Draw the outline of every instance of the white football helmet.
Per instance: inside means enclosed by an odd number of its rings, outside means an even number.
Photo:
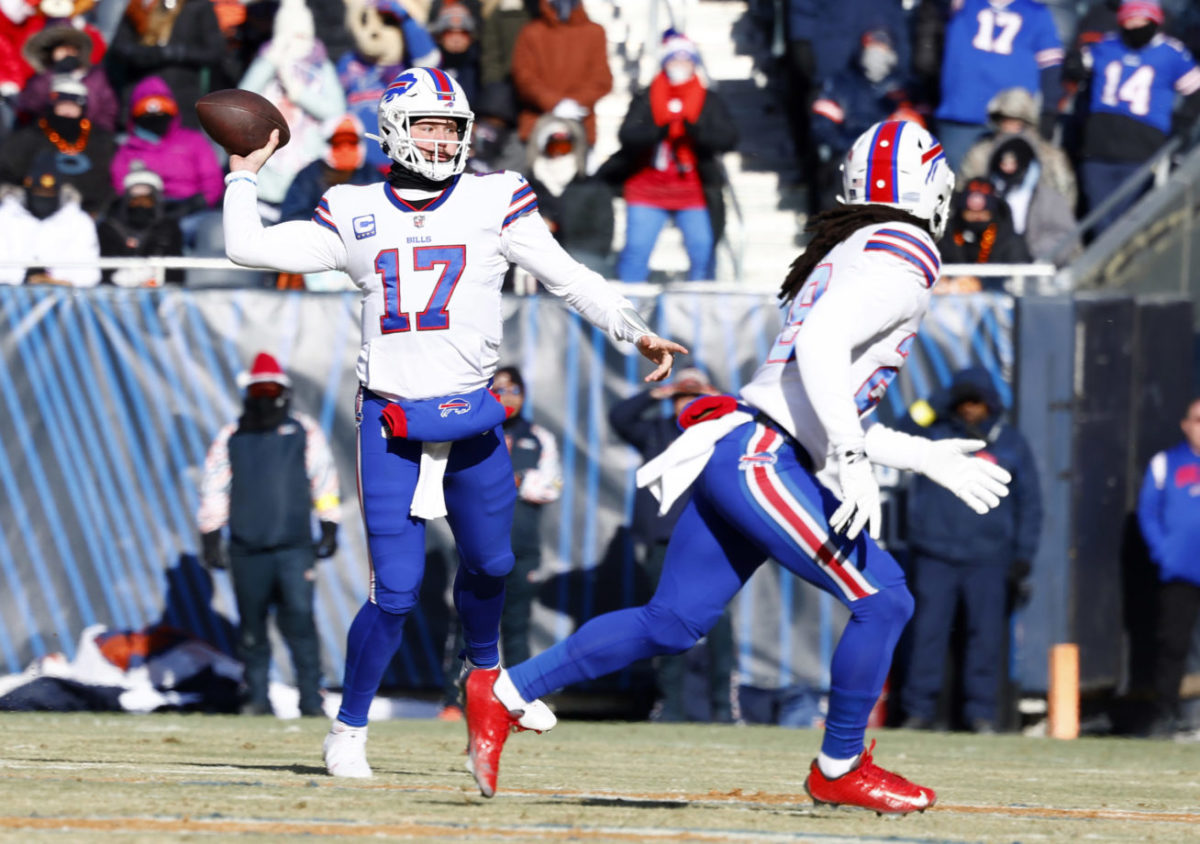
[[[442,70],[435,68],[412,68],[401,73],[391,82],[380,99],[378,110],[379,135],[366,135],[380,143],[382,150],[397,164],[435,181],[440,181],[461,173],[466,165],[474,115],[459,84]],[[458,124],[458,141],[421,141],[425,145],[447,146],[445,160],[433,161],[426,158],[418,148],[411,134],[411,126],[420,119],[430,117],[450,117]],[[448,147],[455,147],[452,154]]]
[[[955,182],[955,177],[936,138],[917,123],[906,121],[890,121],[875,124],[855,141],[842,166],[843,194],[839,199],[846,204],[878,204],[901,209],[929,222],[929,230],[935,239],[940,239],[945,229]]]

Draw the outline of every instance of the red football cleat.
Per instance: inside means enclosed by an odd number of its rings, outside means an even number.
[[[472,669],[467,677],[464,688],[466,717],[468,732],[468,769],[474,777],[484,797],[491,797],[495,794],[500,758],[504,744],[517,721],[493,693],[493,686],[500,673],[500,667],[488,669]]]
[[[910,782],[904,778],[873,764],[872,753],[876,743],[872,740],[870,747],[863,752],[856,767],[837,779],[827,779],[822,773],[816,760],[812,763],[809,775],[805,782],[805,790],[816,804],[845,805],[867,809],[882,814],[904,814],[915,811],[922,812],[936,803],[936,795],[933,790]]]

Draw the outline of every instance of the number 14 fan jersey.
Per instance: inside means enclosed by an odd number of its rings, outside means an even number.
[[[497,365],[502,328],[501,285],[510,260],[506,235],[510,226],[537,208],[535,193],[521,175],[508,171],[491,174],[458,176],[443,192],[419,210],[387,182],[363,186],[336,186],[325,192],[311,220],[337,234],[346,246],[346,271],[362,291],[362,346],[358,363],[359,381],[386,397],[415,399],[468,392],[485,384]]]

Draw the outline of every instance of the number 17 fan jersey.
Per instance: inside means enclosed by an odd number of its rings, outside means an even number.
[[[534,191],[518,173],[506,172],[482,176],[462,175],[419,211],[388,183],[360,186],[336,186],[327,191],[314,212],[313,221],[337,233],[346,246],[346,271],[362,291],[362,348],[358,365],[360,382],[388,397],[421,398],[467,392],[485,384],[498,363],[502,323],[500,288],[509,263],[502,239],[506,229],[522,216],[538,208]]]

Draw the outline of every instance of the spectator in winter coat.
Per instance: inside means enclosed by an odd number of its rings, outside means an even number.
[[[1038,125],[1043,136],[1050,137],[1054,129],[1061,88],[1062,45],[1050,12],[1037,0],[954,0],[945,38],[945,48],[942,64],[941,101],[936,113],[938,124],[937,134],[950,164],[957,170],[970,146],[987,130],[988,104],[1000,90],[1016,86],[1042,95],[1042,114]]]
[[[943,262],[949,264],[1025,263],[1031,259],[1024,240],[1014,231],[1008,206],[999,197],[990,181],[977,178],[967,183],[962,192],[955,196],[948,225],[939,246]],[[988,277],[986,285],[980,278],[972,276],[959,276],[941,281],[934,289],[943,293],[960,293],[975,292],[981,289],[1000,289],[1000,280]]]
[[[595,120],[593,109],[597,101],[612,89],[612,77],[608,65],[605,29],[589,19],[579,0],[540,0],[540,16],[531,20],[522,28],[514,48],[511,71],[520,110],[517,127],[521,141],[527,141],[538,117],[549,112],[561,118],[580,120],[585,128],[589,145],[595,143]]]
[[[912,624],[913,646],[901,698],[908,728],[930,728],[935,722],[950,634],[958,606],[962,606],[967,637],[962,669],[965,725],[977,732],[995,732],[997,721],[997,698],[1005,669],[1002,656],[1008,613],[1018,598],[1027,598],[1027,579],[1041,531],[1042,511],[1037,469],[1025,437],[1003,419],[1003,406],[987,371],[975,367],[957,372],[936,417],[919,433],[931,439],[967,439],[983,441],[984,447],[974,455],[997,463],[1013,475],[1009,496],[985,516],[974,515],[948,491],[922,476],[915,476],[909,495],[907,522],[915,612]]]
[[[155,172],[139,167],[129,170],[123,181],[124,191],[97,226],[101,255],[107,257],[176,256],[183,255],[183,237],[178,221],[166,215],[162,197],[163,181]],[[105,280],[122,287],[159,286],[158,276],[144,267],[127,267],[104,272]],[[182,270],[167,270],[165,277],[166,282],[183,283]]]
[[[1185,46],[1160,32],[1165,17],[1156,0],[1124,0],[1118,11],[1118,31],[1083,49],[1083,62],[1090,75],[1086,99],[1089,107],[1083,130],[1081,180],[1089,208],[1096,208],[1164,145],[1170,135],[1188,133],[1200,113],[1200,70]],[[1096,224],[1095,232],[1102,231],[1138,199],[1134,193],[1108,211]]]
[[[272,156],[258,173],[260,211],[267,212],[264,203],[274,211],[283,200],[289,186],[300,170],[320,157],[326,145],[321,130],[322,122],[346,113],[346,101],[334,66],[327,56],[324,45],[314,34],[313,14],[302,0],[283,0],[276,14],[272,39],[263,46],[241,80],[239,87],[262,95],[278,107],[290,129],[291,141]]]
[[[1200,401],[1199,397],[1191,402],[1181,423],[1185,441],[1153,456],[1147,468],[1138,501],[1138,520],[1152,560],[1158,568],[1158,612],[1156,622],[1156,654],[1154,664],[1154,682],[1156,698],[1156,717],[1149,731],[1154,735],[1169,735],[1176,730],[1180,689],[1196,619],[1200,614],[1200,512]]]
[[[587,145],[582,124],[544,114],[536,123],[527,148],[528,159],[524,171],[538,198],[539,211],[557,240],[572,257],[607,277],[611,277],[613,268],[611,257],[614,226],[613,197],[611,189],[598,179],[587,176],[585,164]]]
[[[846,153],[858,137],[875,123],[892,119],[908,119],[924,125],[924,119],[912,109],[908,89],[898,67],[899,58],[890,34],[884,28],[864,32],[858,61],[827,80],[812,107],[812,129],[820,165],[818,177],[820,211],[834,206],[836,196],[841,190],[840,168]]]
[[[163,181],[163,196],[169,207],[183,215],[198,214],[215,206],[223,193],[223,173],[213,147],[201,132],[182,126],[180,106],[164,79],[150,75],[133,88],[127,138],[112,158],[111,179],[113,185],[123,186],[125,178],[135,161],[140,161],[143,167],[157,174]]]
[[[32,120],[45,112],[49,104],[53,79],[57,76],[68,76],[82,83],[87,90],[87,104],[84,116],[96,127],[110,132],[115,130],[118,107],[117,99],[102,68],[92,62],[92,41],[85,33],[75,27],[58,25],[41,30],[26,43],[24,52],[35,73],[27,82],[15,101],[21,120]]]
[[[115,154],[113,133],[94,127],[85,116],[88,94],[83,84],[68,76],[54,79],[48,109],[34,124],[17,130],[0,147],[0,183],[22,185],[35,159],[48,154],[56,158],[55,170],[59,180],[74,187],[81,197],[83,209],[94,216],[101,214],[115,194],[107,172]]]
[[[50,284],[81,287],[95,286],[100,280],[100,270],[94,266],[54,266],[58,261],[65,264],[93,261],[99,257],[95,222],[80,208],[78,192],[60,179],[54,154],[44,154],[35,159],[22,190],[9,190],[0,201],[0,254],[9,260],[30,262],[33,266],[0,268],[0,284]]]
[[[37,48],[29,45],[44,29],[63,27],[74,29],[87,40],[92,64],[99,65],[106,54],[106,42],[101,32],[87,21],[83,15],[75,13],[75,3],[69,0],[9,0],[0,4],[0,99],[15,97],[25,86],[38,69],[32,63],[31,51]]]
[[[996,146],[989,164],[989,177],[999,197],[1008,207],[1015,231],[1025,242],[1029,253],[1034,260],[1048,260],[1053,256],[1057,248],[1074,233],[1075,223],[1072,207],[1065,198],[1050,182],[1032,144],[1022,136],[1013,136],[1001,140]]]
[[[442,57],[442,68],[460,84],[469,103],[475,103],[479,89],[480,59],[480,50],[476,20],[466,3],[455,0],[448,0],[431,20],[429,31],[437,44]]]
[[[647,90],[635,95],[618,134],[622,147],[597,173],[608,182],[622,184],[627,208],[626,244],[618,260],[617,275],[622,281],[646,281],[650,256],[663,225],[671,218],[682,233],[689,260],[689,280],[713,278],[713,248],[724,232],[724,208],[721,193],[724,178],[718,155],[734,148],[737,142],[736,127],[719,95],[709,90],[698,73],[699,55],[693,41],[668,29],[660,51],[661,69]]]
[[[497,104],[494,113],[507,117],[510,127],[515,127],[517,110],[515,90],[511,70],[515,45],[522,29],[536,14],[539,0],[485,0],[481,5],[481,23],[479,35],[480,59],[480,84],[484,97]]]
[[[996,95],[988,104],[988,114],[991,130],[970,147],[958,170],[959,181],[965,182],[971,179],[989,177],[989,166],[993,153],[1000,142],[1012,136],[1019,136],[1032,146],[1041,168],[1041,175],[1066,201],[1073,213],[1078,199],[1078,189],[1072,164],[1063,151],[1045,139],[1037,132],[1038,118],[1037,104],[1030,92],[1022,88],[1007,88]]]
[[[111,81],[121,95],[128,94],[138,82],[152,76],[161,79],[173,93],[183,125],[195,129],[200,128],[194,106],[197,99],[207,92],[202,80],[223,64],[226,46],[211,0],[131,0],[113,39],[108,67]]]

